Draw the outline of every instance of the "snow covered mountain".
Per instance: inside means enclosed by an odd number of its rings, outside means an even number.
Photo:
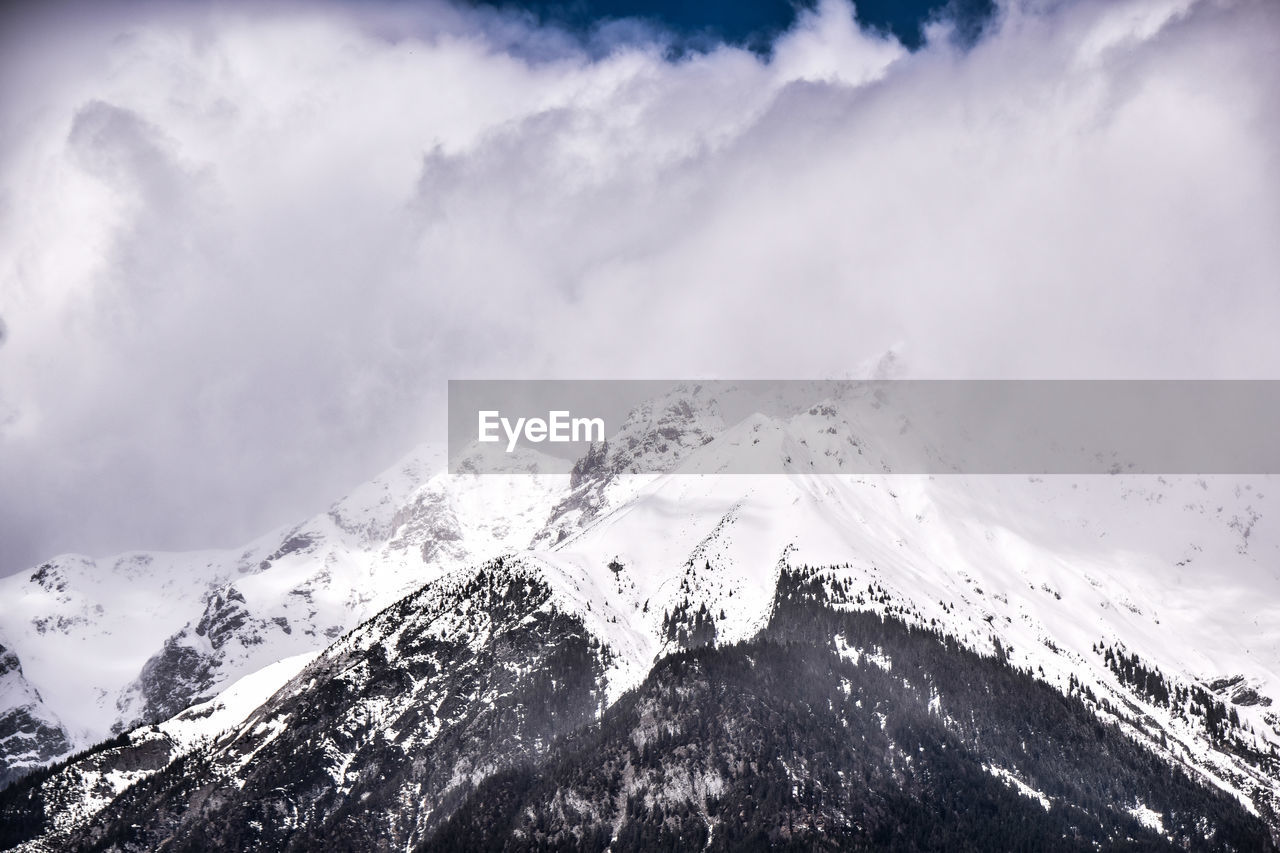
[[[238,550],[179,553],[135,552],[104,560],[69,554],[0,581],[0,642],[7,647],[0,704],[0,779],[52,760],[144,721],[159,721],[213,695],[242,676],[283,659],[317,651],[410,590],[443,573],[527,544],[568,482],[568,464],[535,454],[513,454],[511,476],[445,476],[443,456],[435,448],[421,448],[396,466],[305,523],[269,534]],[[505,508],[500,515],[488,510],[497,504]]]
[[[67,554],[0,581],[0,642],[6,648],[0,680],[0,784],[140,723],[161,721],[264,666],[320,649],[423,583],[451,571],[570,532],[634,490],[647,477],[623,476],[638,468],[667,468],[722,427],[713,400],[678,392],[667,404],[650,403],[637,409],[611,444],[607,469],[571,472],[569,462],[525,449],[476,467],[461,459],[456,476],[447,475],[442,447],[423,446],[313,519],[271,533],[235,550],[179,553],[134,552],[103,560]]]
[[[0,742],[5,748],[7,765],[0,773],[0,785],[4,785],[21,775],[22,769],[38,766],[49,759],[66,753],[71,748],[60,722],[49,710],[38,691],[26,679],[17,655],[0,645],[0,709]]]
[[[99,749],[13,786],[0,800],[7,841],[42,849],[189,849],[311,849],[319,840],[352,850],[631,846],[667,841],[728,846],[841,838],[840,844],[922,843],[931,830],[959,843],[997,830],[975,817],[993,809],[1018,817],[1009,845],[1273,849],[1280,793],[1280,553],[1267,478],[869,476],[837,473],[844,454],[870,455],[885,437],[833,399],[796,412],[759,413],[725,427],[718,404],[687,388],[638,410],[618,435],[571,468],[531,455],[516,461],[539,475],[386,477],[306,525],[268,538],[235,556],[181,558],[210,570],[194,582],[169,558],[149,599],[107,599],[104,614],[127,614],[169,594],[187,608],[146,639],[97,700],[96,732],[156,715],[168,721],[131,730]],[[64,559],[34,584],[21,618],[3,617],[31,684],[65,723],[77,699],[57,689],[53,656],[92,622],[92,595]],[[285,657],[250,687],[212,699],[219,688]],[[67,625],[42,633],[33,628],[41,604]],[[723,475],[748,458],[757,475]]]

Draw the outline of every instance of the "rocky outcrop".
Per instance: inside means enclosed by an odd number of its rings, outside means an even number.
[[[17,654],[0,644],[0,698],[4,699],[0,716],[0,790],[31,770],[69,751],[71,744],[67,733],[55,716],[45,708],[38,692],[26,681]]]

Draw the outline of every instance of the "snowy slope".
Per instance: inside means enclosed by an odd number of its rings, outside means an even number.
[[[0,579],[0,639],[20,656],[31,692],[38,691],[44,702],[34,705],[25,693],[0,706],[0,713],[21,706],[37,712],[57,734],[19,760],[0,752],[0,766],[33,767],[141,722],[165,719],[243,675],[280,659],[316,651],[408,592],[446,572],[579,530],[604,507],[624,501],[636,486],[631,470],[659,471],[673,465],[723,427],[712,400],[692,389],[678,390],[638,407],[611,445],[607,465],[571,472],[569,462],[522,448],[481,465],[455,459],[456,474],[446,473],[442,447],[425,445],[304,524],[274,531],[237,550],[177,553],[135,552],[100,561],[74,554],[56,558],[28,572]]]
[[[332,645],[244,719],[204,747],[168,766],[151,764],[135,776],[133,785],[90,826],[82,822],[104,803],[83,801],[74,818],[20,849],[67,850],[93,843],[131,803],[129,820],[144,850],[153,830],[169,837],[174,848],[243,849],[248,845],[282,850],[284,839],[301,831],[312,836],[293,840],[303,849],[325,849],[330,837],[324,822],[338,819],[346,825],[346,844],[355,849],[385,849],[387,838],[400,838],[402,850],[447,813],[446,806],[473,783],[493,772],[536,757],[553,739],[590,721],[602,710],[604,698],[599,688],[604,650],[577,618],[562,609],[550,585],[522,560],[500,560],[447,574],[400,601]],[[61,807],[56,793],[82,774],[74,764],[37,791],[44,814]],[[226,809],[236,812],[220,829],[206,831],[203,814]],[[193,813],[188,809],[189,781],[213,791]],[[196,707],[155,729],[183,728]],[[372,808],[371,795],[388,808]]]
[[[23,707],[36,708],[65,737],[46,739],[44,749],[0,756],[0,766],[40,764],[143,720],[165,719],[198,699],[208,698],[239,677],[280,659],[317,651],[411,589],[452,568],[526,545],[544,522],[548,508],[567,485],[567,463],[532,453],[513,454],[510,476],[446,475],[438,448],[423,448],[305,524],[271,533],[239,550],[180,553],[136,552],[101,561],[75,555],[59,557],[29,571],[0,580],[0,641],[20,657],[27,693],[7,689],[0,713]]]
[[[69,766],[44,784],[43,793],[49,805],[46,834],[56,837],[71,831],[105,807],[130,785],[164,768],[174,758],[210,743],[224,731],[237,725],[317,655],[313,652],[275,662],[236,681],[213,699],[194,705],[167,721],[134,729]]]
[[[564,488],[566,463],[525,453],[509,462],[523,471],[510,476],[438,475],[402,499],[385,503],[381,519],[369,520],[368,504],[346,500],[327,514],[287,532],[283,543],[259,562],[253,570],[227,579],[206,591],[200,611],[165,641],[163,648],[146,662],[139,677],[127,687],[119,704],[121,720],[162,719],[186,706],[190,697],[208,696],[235,674],[249,672],[270,661],[323,647],[412,589],[446,571],[526,545],[543,520],[551,495]],[[527,465],[550,474],[524,474]]]
[[[1190,707],[1159,708],[1121,683],[1105,663],[1102,646],[1123,650],[1178,683],[1214,694],[1240,718],[1239,741],[1266,754],[1280,739],[1280,723],[1270,706],[1280,689],[1280,535],[1266,513],[1269,478],[857,476],[811,475],[803,454],[819,435],[808,413],[784,420],[755,416],[728,431],[667,476],[643,486],[634,499],[543,557],[578,590],[597,599],[593,610],[631,614],[610,644],[625,653],[615,661],[614,693],[632,685],[671,644],[663,619],[705,607],[715,620],[717,643],[748,639],[765,623],[779,566],[832,566],[832,578],[877,592],[861,605],[940,627],[978,650],[999,651],[1065,691],[1075,682],[1115,705],[1136,735],[1168,743],[1167,754],[1196,767],[1205,777],[1247,799],[1260,787],[1271,801],[1280,793],[1274,762],[1265,772],[1237,755],[1236,741],[1212,744]],[[690,476],[724,467],[728,458],[746,453],[765,455],[753,468],[786,476]]]
[[[440,577],[415,599],[427,612],[387,611],[297,675],[285,698],[263,704],[225,744],[230,779],[252,771],[258,747],[284,737],[308,695],[335,677],[334,661],[354,653],[397,684],[404,681],[392,649],[407,630],[396,619],[426,620],[433,641],[479,653],[499,632],[523,630],[488,611],[478,628],[472,594],[482,556],[534,547],[505,568],[518,583],[542,590],[538,612],[568,617],[601,648],[599,690],[607,705],[641,682],[665,654],[710,642],[723,645],[751,639],[769,623],[781,571],[814,566],[843,607],[883,613],[954,636],[971,649],[1001,658],[1084,702],[1102,718],[1272,821],[1280,792],[1280,723],[1272,704],[1280,694],[1280,533],[1268,512],[1272,479],[1125,476],[981,477],[838,473],[884,467],[876,453],[896,424],[858,420],[839,401],[751,416],[725,429],[717,404],[686,388],[638,410],[619,435],[569,470],[533,456],[513,459],[511,475],[437,477],[417,486],[368,486],[327,514],[242,552],[237,567],[189,594],[195,603],[162,639],[166,652],[191,649],[198,665],[182,670],[182,653],[171,655],[181,673],[201,673],[199,661],[211,662],[211,676],[183,687],[193,697],[287,655],[311,652],[422,580]],[[446,654],[415,659],[407,705],[377,691],[360,701],[354,720],[414,719],[412,707],[436,707],[460,687],[437,679]],[[450,698],[451,719],[467,719],[502,697],[475,690]],[[127,716],[146,706],[148,671],[135,656],[144,677],[122,687]],[[308,737],[330,737],[333,766],[354,766],[342,739],[313,723]],[[439,730],[428,726],[397,747],[431,749]],[[53,580],[44,604],[82,594]],[[527,689],[528,667],[508,658],[506,674]],[[375,737],[361,746],[364,762],[378,763]],[[174,682],[155,676],[151,685],[164,696]],[[528,465],[558,473],[527,476]],[[861,651],[891,667],[874,649]]]
[[[11,759],[11,767],[0,771],[0,786],[7,784],[19,775],[21,768],[40,765],[48,756],[66,753],[70,748],[62,723],[44,702],[38,691],[25,678],[20,661],[15,653],[0,645],[0,710],[0,750]]]

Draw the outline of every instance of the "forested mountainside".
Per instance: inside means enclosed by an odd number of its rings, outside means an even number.
[[[0,793],[0,847],[36,851],[232,847],[251,849],[470,847],[648,843],[664,832],[711,843],[786,842],[812,831],[841,844],[965,845],[1018,814],[1019,836],[994,835],[1041,850],[1061,844],[1266,849],[1280,799],[1280,720],[1272,706],[1280,673],[1280,537],[1269,516],[1266,478],[1062,477],[935,477],[810,473],[809,458],[875,452],[877,433],[834,402],[782,417],[756,414],[725,428],[712,401],[687,388],[637,410],[621,431],[575,464],[517,453],[499,476],[467,470],[427,477],[412,463],[358,489],[324,515],[233,554],[131,555],[109,567],[69,556],[3,583],[18,594],[0,625],[26,643],[4,655],[9,719],[26,721],[3,745],[20,780]],[[95,746],[67,737],[72,712],[113,736]],[[716,476],[730,462],[761,474]],[[57,764],[33,749],[47,736]]]
[[[94,819],[58,841],[68,850],[312,850],[547,850],[756,849],[1275,850],[1269,825],[1228,794],[1156,754],[1098,716],[1082,696],[1061,693],[999,655],[979,655],[943,631],[850,607],[862,593],[825,572],[801,568],[780,572],[768,626],[750,640],[718,648],[682,626],[700,622],[695,614],[681,621],[682,647],[661,658],[641,684],[604,709],[605,651],[525,567],[498,562],[475,573],[464,585],[409,596],[316,661],[238,729],[138,783]],[[4,797],[7,822],[15,815],[16,791]]]

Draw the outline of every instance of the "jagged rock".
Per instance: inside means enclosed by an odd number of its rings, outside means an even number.
[[[0,644],[0,696],[6,700],[7,707],[0,711],[0,787],[2,789],[34,768],[67,752],[71,747],[67,732],[43,704],[40,695],[25,679],[19,657],[11,650]]]

